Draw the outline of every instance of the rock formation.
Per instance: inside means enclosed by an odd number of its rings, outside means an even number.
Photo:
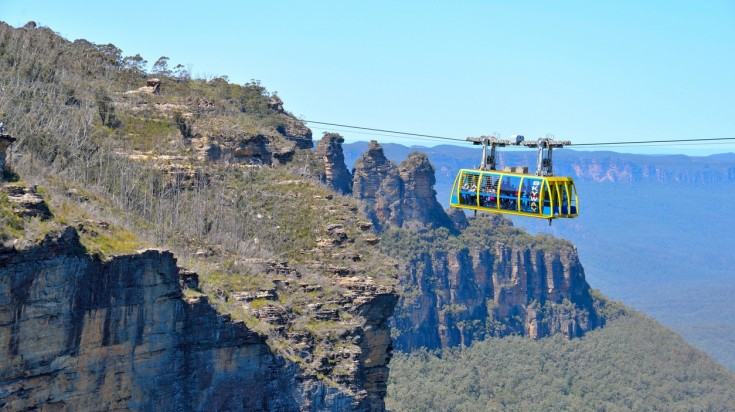
[[[316,154],[321,160],[324,166],[324,173],[321,177],[321,180],[334,190],[343,194],[348,194],[352,193],[352,175],[345,165],[345,161],[341,146],[344,141],[343,137],[338,134],[325,132],[322,138],[317,145]]]
[[[378,229],[395,228],[383,239],[382,250],[404,262],[401,285],[404,290],[391,325],[397,330],[395,344],[398,349],[408,351],[423,347],[434,349],[469,344],[484,337],[514,334],[525,335],[535,339],[554,334],[561,334],[569,338],[580,336],[601,324],[575,249],[566,241],[534,238],[513,227],[509,219],[497,215],[468,219],[461,210],[443,211],[436,199],[434,169],[425,154],[412,153],[398,166],[387,160],[381,147],[373,140],[365,154],[355,162],[353,196],[364,200],[370,217]]]
[[[435,183],[434,170],[425,154],[416,152],[410,154],[408,158],[398,166],[385,157],[382,147],[375,141],[371,141],[367,152],[355,162],[353,190],[353,196],[365,202],[367,211],[377,229],[381,229],[389,225],[397,227],[452,227],[448,217],[437,201],[433,187]]]
[[[280,114],[285,115],[280,118],[285,122],[277,127],[277,131],[283,136],[296,143],[297,147],[300,149],[311,149],[313,146],[312,135],[312,131],[302,122],[286,112],[283,106],[283,101],[276,95],[274,94],[269,96],[268,108]]]
[[[160,93],[161,80],[157,78],[146,79],[146,85],[135,90],[131,90],[124,93],[127,95],[136,94],[151,94],[155,95]]]
[[[252,135],[240,135],[236,133],[232,136],[227,135],[211,136],[205,142],[198,142],[206,139],[193,139],[198,145],[201,160],[212,161],[228,160],[243,164],[258,165],[279,165],[289,162],[295,155],[296,144],[283,138],[268,136],[262,134]]]
[[[0,409],[17,410],[53,408],[71,410],[98,410],[121,409],[174,411],[179,410],[383,410],[390,342],[386,325],[395,303],[394,293],[361,296],[354,315],[366,319],[354,338],[362,352],[333,354],[352,358],[355,368],[351,390],[329,383],[269,350],[265,337],[252,331],[242,322],[217,313],[202,294],[183,294],[180,282],[191,286],[196,284],[196,275],[180,271],[171,252],[149,250],[104,261],[86,254],[75,229],[68,227],[62,234],[49,234],[42,243],[22,250],[0,249]],[[364,282],[352,281],[356,287],[365,288]]]
[[[403,184],[396,165],[385,157],[383,150],[377,142],[372,140],[367,150],[355,163],[355,167],[353,171],[353,196],[361,200],[365,203],[367,213],[378,231],[386,224],[393,224],[400,226],[402,215],[402,208]]]
[[[421,226],[448,227],[452,226],[446,213],[436,199],[436,192],[434,188],[436,181],[434,168],[425,154],[417,152],[411,152],[407,159],[400,163],[399,168],[400,177],[403,183],[403,189],[402,209],[403,213],[402,226],[409,226],[413,223],[417,223]]]
[[[468,227],[468,221],[464,211],[460,209],[451,208],[446,212],[453,225],[456,231],[461,231]]]
[[[4,185],[0,187],[0,193],[5,193],[10,204],[13,205],[13,213],[20,217],[38,217],[43,220],[50,218],[52,216],[50,211],[44,200],[38,193],[36,187],[29,187],[22,185]]]

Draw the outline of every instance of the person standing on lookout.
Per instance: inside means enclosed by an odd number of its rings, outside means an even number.
[[[0,135],[4,134],[5,132],[5,130],[4,123],[0,121]]]

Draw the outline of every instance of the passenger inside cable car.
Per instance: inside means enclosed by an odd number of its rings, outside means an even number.
[[[456,179],[450,204],[455,207],[477,210],[481,210],[543,218],[569,217],[576,217],[578,214],[576,189],[571,178],[561,177],[525,175],[506,172],[470,170],[462,169]]]

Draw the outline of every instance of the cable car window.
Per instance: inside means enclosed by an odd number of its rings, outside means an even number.
[[[543,214],[549,216],[547,215],[551,215],[551,206],[552,200],[551,193],[552,193],[549,189],[549,183],[547,182],[543,187]]]
[[[550,186],[550,190],[552,194],[552,214],[557,216],[560,212],[560,207],[561,195],[558,182],[549,182]]]
[[[559,185],[559,189],[561,192],[561,212],[563,215],[567,215],[570,213],[569,206],[569,182],[565,182]]]
[[[497,191],[499,176],[491,174],[483,173],[482,180],[480,188],[480,206],[486,208],[497,208]]]
[[[479,179],[479,174],[473,173],[466,173],[463,177],[461,182],[460,191],[460,203],[464,205],[470,205],[477,206],[477,186]]]
[[[543,184],[543,180],[538,178],[524,178],[523,180],[521,192],[521,212],[537,214],[540,213],[541,209],[539,201]]]
[[[510,176],[504,175],[500,185],[500,207],[501,209],[518,211],[518,197],[521,178],[520,176]]]

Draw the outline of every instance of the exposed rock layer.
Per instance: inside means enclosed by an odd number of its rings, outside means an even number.
[[[357,338],[360,349],[356,387],[365,388],[358,392],[344,392],[301,370],[299,366],[273,354],[261,336],[248,329],[245,324],[218,314],[203,296],[187,298],[182,294],[179,270],[171,253],[152,250],[102,261],[86,254],[74,229],[68,227],[60,236],[48,236],[43,243],[26,250],[5,249],[0,252],[0,408],[19,410],[53,407],[70,410],[130,409],[147,410],[382,410],[390,347],[386,323],[395,302],[394,293],[364,298],[357,311],[366,321],[363,334]],[[194,274],[184,272],[182,278],[187,283],[194,282]]]

